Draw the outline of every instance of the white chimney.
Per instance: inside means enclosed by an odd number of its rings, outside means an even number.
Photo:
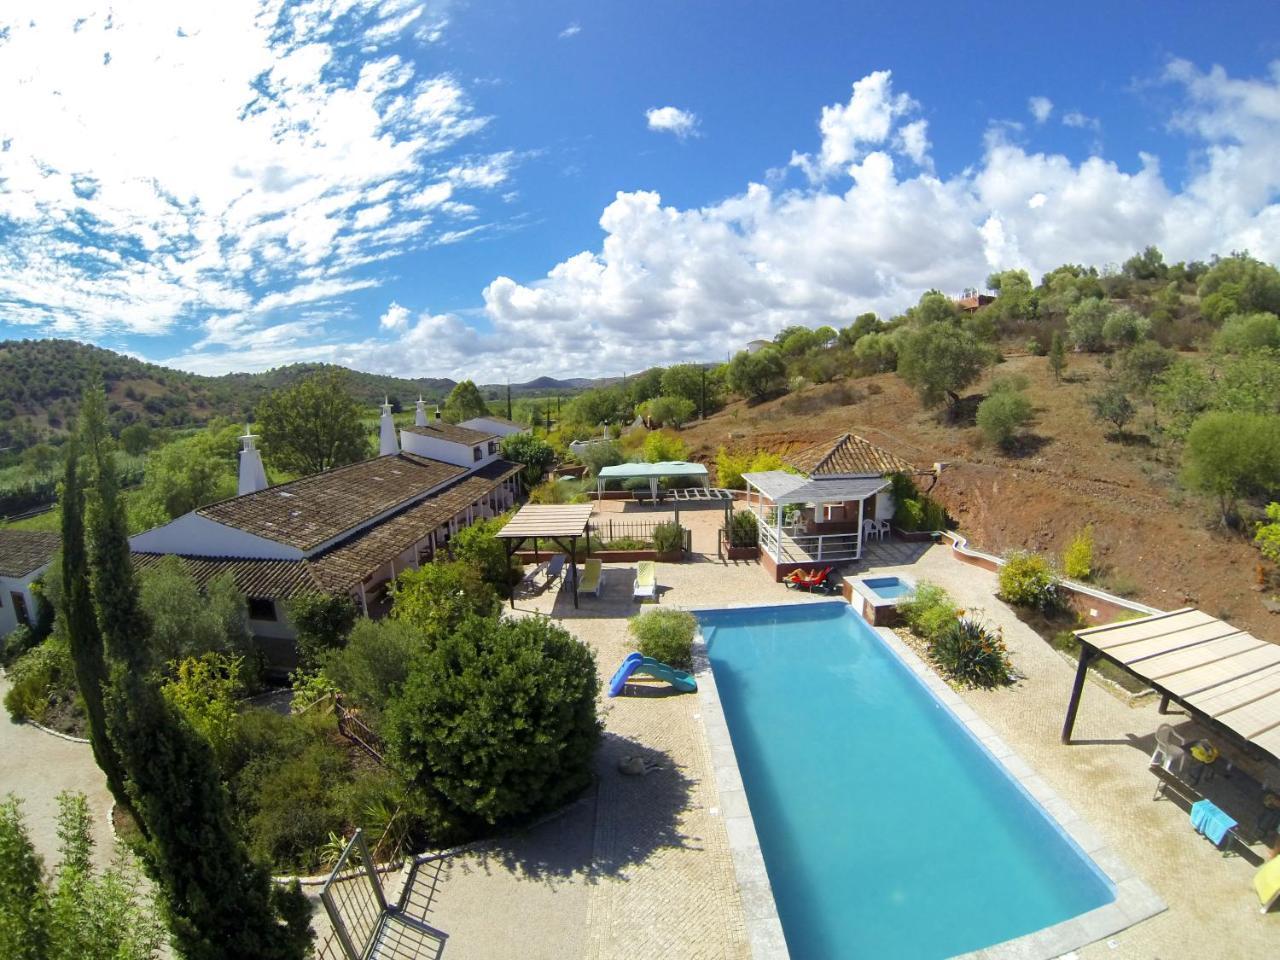
[[[438,423],[442,419],[440,406],[437,402],[434,413],[435,414],[434,418]]]
[[[420,396],[415,405],[416,409],[415,414],[415,426],[427,426],[426,402]]]
[[[400,452],[396,430],[393,419],[389,400],[384,398],[380,423],[380,441],[379,456],[395,455]]]
[[[251,433],[247,424],[246,434],[241,437],[243,448],[240,454],[238,489],[238,495],[243,495],[266,489],[268,484],[260,452],[255,447],[256,436]]]

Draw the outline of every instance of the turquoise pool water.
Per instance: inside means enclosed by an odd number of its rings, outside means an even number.
[[[874,594],[882,599],[898,599],[911,594],[915,587],[895,576],[866,578],[862,581]]]
[[[1001,942],[1081,914],[1115,899],[1109,881],[846,603],[825,603],[699,613],[715,678],[792,958],[941,958]]]

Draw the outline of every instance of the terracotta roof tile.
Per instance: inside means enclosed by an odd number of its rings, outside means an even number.
[[[307,561],[275,560],[189,556],[176,556],[201,589],[222,573],[231,573],[238,590],[247,597],[286,598],[305,592],[321,592],[322,588],[314,577]],[[134,553],[132,557],[135,569],[140,572],[157,568],[170,555],[150,553]]]
[[[196,513],[215,521],[302,550],[309,550],[402,505],[465,473],[465,468],[403,453],[367,460],[199,508]]]
[[[472,445],[479,444],[491,439],[498,439],[497,435],[490,431],[477,430],[441,421],[433,421],[424,426],[406,426],[400,429],[414,434],[466,445]]]
[[[521,465],[499,460],[491,463],[447,488],[387,519],[331,547],[308,561],[317,580],[326,590],[338,591],[355,587],[379,568],[423,539],[433,530],[486,495],[503,481],[519,472]]]
[[[915,469],[913,464],[883,449],[856,435],[845,434],[830,441],[813,445],[782,457],[785,462],[813,478],[828,475],[880,475],[896,472],[910,472]]]
[[[60,536],[55,532],[0,529],[0,576],[21,578],[50,561],[60,545]]]

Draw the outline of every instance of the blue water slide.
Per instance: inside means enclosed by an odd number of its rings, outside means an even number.
[[[633,652],[624,659],[610,681],[608,696],[616,697],[623,691],[628,680],[635,674],[647,675],[666,682],[681,692],[694,692],[697,688],[696,680],[690,673],[676,669],[655,659],[642,656],[639,652]]]

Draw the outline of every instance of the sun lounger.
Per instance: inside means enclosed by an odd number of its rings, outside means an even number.
[[[1280,903],[1280,855],[1262,865],[1253,878],[1253,886],[1259,898],[1262,913],[1266,913],[1274,906]]]
[[[545,561],[535,566],[531,571],[524,575],[520,583],[519,588],[520,592],[530,592],[535,588],[538,577],[545,573],[549,565],[549,561]]]
[[[583,574],[579,586],[579,594],[587,594],[598,597],[602,586],[603,578],[602,562],[598,559],[592,558],[585,561]]]
[[[656,568],[654,561],[638,561],[633,591],[633,599],[641,601],[645,599],[657,599]]]
[[[561,554],[556,554],[550,559],[546,573],[546,583],[549,585],[561,576],[566,560],[565,555]]]

